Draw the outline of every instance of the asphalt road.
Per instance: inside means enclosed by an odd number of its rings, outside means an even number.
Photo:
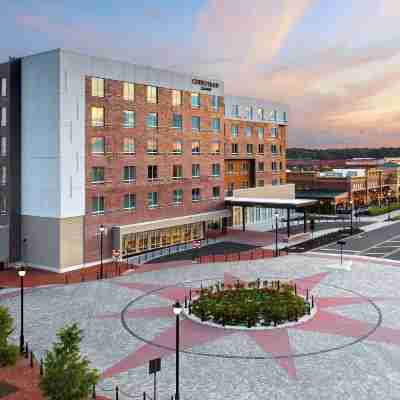
[[[343,248],[343,253],[350,255],[357,255],[396,260],[400,260],[400,222],[373,231],[362,233],[346,240],[346,244]],[[329,254],[338,254],[338,245],[334,243],[312,250],[314,251]]]

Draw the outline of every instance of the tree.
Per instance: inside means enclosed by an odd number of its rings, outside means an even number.
[[[11,365],[15,364],[17,359],[19,350],[17,346],[8,343],[8,338],[13,330],[13,319],[10,314],[7,308],[0,306],[0,366]]]
[[[100,376],[97,370],[89,367],[90,363],[88,359],[80,356],[80,345],[82,338],[82,332],[76,323],[62,328],[57,334],[58,340],[53,346],[53,351],[47,352],[44,363],[44,374],[40,386],[46,396],[51,400],[83,400],[88,398],[91,392],[92,386],[98,382]]]

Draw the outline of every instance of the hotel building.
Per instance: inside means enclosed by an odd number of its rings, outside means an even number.
[[[32,266],[62,272],[97,264],[99,260],[99,226],[104,224],[104,260],[111,259],[112,249],[118,249],[126,257],[159,248],[204,238],[209,227],[218,225],[223,229],[234,221],[230,207],[225,207],[224,196],[240,189],[285,183],[288,108],[262,100],[226,95],[221,81],[84,55],[58,49],[0,64],[1,97],[0,156],[0,261],[16,262],[22,259]]]

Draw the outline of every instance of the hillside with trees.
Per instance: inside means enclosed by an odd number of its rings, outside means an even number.
[[[287,151],[287,159],[303,159],[325,160],[338,159],[361,158],[369,157],[371,158],[400,157],[400,148],[394,147],[384,147],[380,148],[345,148],[340,149],[336,148],[328,149],[318,149],[296,148],[289,148]]]

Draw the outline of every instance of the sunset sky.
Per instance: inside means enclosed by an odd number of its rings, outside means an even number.
[[[366,146],[400,146],[400,0],[394,0],[158,0],[0,0],[2,12],[0,16],[0,61],[6,61],[9,56],[19,56],[61,47],[86,53],[223,79],[227,93],[264,98],[289,105],[289,145],[313,147]]]

